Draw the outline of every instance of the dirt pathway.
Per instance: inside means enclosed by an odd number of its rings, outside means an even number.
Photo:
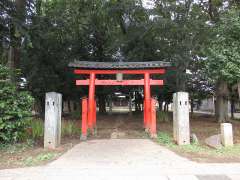
[[[95,138],[99,139],[103,139],[128,138],[146,138],[147,136],[142,125],[143,125],[143,123],[142,116],[140,115],[129,116],[128,114],[120,113],[115,113],[111,115],[102,115],[98,117],[97,124],[97,135]]]

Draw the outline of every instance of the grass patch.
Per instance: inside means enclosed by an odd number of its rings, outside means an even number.
[[[168,122],[172,120],[172,117],[170,112],[158,111],[157,112],[157,121],[162,122]]]
[[[179,146],[174,143],[173,139],[168,133],[160,132],[159,131],[157,138],[157,142],[162,145],[163,145],[171,149],[179,151],[185,153],[192,153],[209,155],[214,156],[220,156],[231,157],[235,157],[240,155],[240,144],[237,144],[232,147],[225,147],[218,149],[214,149],[207,147],[207,146],[195,143],[187,145],[183,145]]]
[[[11,154],[20,153],[26,151],[28,149],[33,147],[34,145],[33,141],[29,140],[25,143],[21,143],[11,144],[0,144],[0,152]]]
[[[44,133],[44,124],[43,120],[39,119],[32,119],[30,122],[29,130],[30,138],[34,139],[32,140],[43,139]]]
[[[64,121],[62,122],[61,135],[62,137],[67,136],[80,136],[81,132],[81,130],[77,125],[76,121]]]
[[[188,144],[190,145],[186,145],[178,146],[176,144],[176,148],[179,147],[179,149],[183,151],[183,152],[194,153],[205,153],[207,149],[207,148],[202,146],[198,144]]]
[[[43,153],[36,155],[38,156],[32,157],[34,156],[27,157],[27,158],[23,160],[22,164],[25,166],[32,166],[37,165],[50,160],[54,159],[60,155],[60,153],[52,152],[46,152],[48,153]]]
[[[27,130],[27,139],[31,139],[34,141],[39,140],[43,140],[44,136],[44,121],[40,119],[31,119],[33,120],[29,121],[29,126]],[[61,135],[62,137],[69,136],[80,136],[81,130],[77,125],[77,122],[72,120],[66,121],[68,120],[63,120],[61,126]]]
[[[171,147],[175,146],[175,145],[172,138],[169,136],[169,134],[163,132],[159,132],[157,136],[157,142],[163,145],[165,145],[169,147]]]
[[[187,145],[182,145],[178,146],[178,145],[174,143],[173,139],[168,133],[160,132],[159,132],[157,137],[157,141],[162,145],[164,145],[168,147],[173,149],[183,151],[181,152],[196,153],[201,153],[206,152],[206,150],[210,149],[204,146],[199,145],[201,144],[195,143]]]
[[[237,144],[232,147],[225,147],[215,150],[215,154],[219,156],[239,156],[240,154],[240,144]]]

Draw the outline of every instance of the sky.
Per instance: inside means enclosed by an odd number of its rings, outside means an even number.
[[[142,1],[144,8],[149,9],[155,8],[154,7],[154,1],[152,0],[142,0]]]

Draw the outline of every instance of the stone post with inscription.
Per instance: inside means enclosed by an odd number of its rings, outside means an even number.
[[[189,96],[187,92],[178,92],[173,94],[173,133],[174,141],[179,145],[183,145],[190,144],[190,137],[189,118]]]
[[[48,92],[47,94],[46,92],[45,105],[45,116],[44,135],[44,148],[54,149],[58,146],[60,145],[61,137],[61,124],[62,104],[62,94],[61,94],[54,92]]]

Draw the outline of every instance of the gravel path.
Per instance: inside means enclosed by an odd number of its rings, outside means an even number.
[[[102,140],[90,140],[85,142],[81,142],[58,159],[55,161],[45,166],[27,168],[3,170],[0,171],[0,180],[59,180],[63,179],[76,180],[123,180],[139,180],[143,179],[150,180],[154,179],[161,180],[232,180],[240,180],[240,164],[235,163],[227,164],[216,164],[196,163],[179,156],[163,147],[162,147],[148,139],[104,139]]]

